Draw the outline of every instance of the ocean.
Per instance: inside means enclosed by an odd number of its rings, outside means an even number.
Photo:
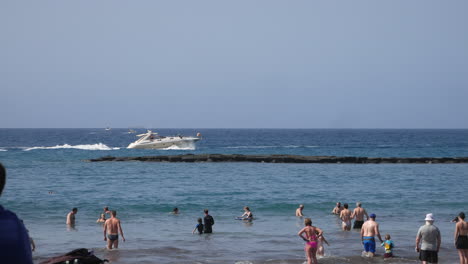
[[[326,256],[319,259],[319,263],[383,263],[383,248],[377,248],[377,257],[371,260],[361,257],[362,248],[359,231],[342,232],[338,218],[330,213],[336,202],[349,203],[351,210],[359,200],[368,213],[376,213],[382,235],[389,233],[396,246],[394,250],[395,258],[384,263],[418,263],[414,247],[415,236],[427,213],[433,213],[442,234],[442,243],[439,263],[458,263],[458,255],[453,243],[454,224],[450,221],[461,211],[468,213],[468,194],[464,181],[468,176],[468,164],[281,164],[259,163],[168,163],[112,162],[92,163],[85,160],[109,155],[114,156],[172,155],[191,153],[278,154],[389,157],[447,157],[468,156],[468,130],[334,129],[158,129],[161,135],[194,135],[199,131],[204,138],[195,145],[159,150],[144,150],[126,149],[127,145],[137,139],[134,134],[127,133],[128,129],[113,129],[109,131],[98,129],[0,129],[0,161],[7,169],[7,182],[0,204],[16,213],[24,222],[38,248],[33,254],[35,263],[77,248],[90,248],[98,257],[109,259],[113,263],[232,263],[243,264],[272,263],[305,263],[304,243],[296,234],[303,226],[303,219],[293,216],[299,204],[305,204],[304,215],[312,218],[314,225],[322,229],[331,246],[325,246]],[[105,205],[117,211],[127,242],[121,242],[118,250],[106,251],[101,226],[96,221]],[[215,220],[214,234],[195,235],[191,233],[206,207]],[[77,206],[76,230],[68,230],[65,223],[67,212]],[[251,223],[234,220],[243,213],[243,206],[249,206],[256,219]],[[175,206],[179,208],[180,215],[169,214]],[[137,129],[138,134],[145,129]]]

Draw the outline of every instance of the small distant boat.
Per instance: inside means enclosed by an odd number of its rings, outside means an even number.
[[[110,131],[112,129],[110,127],[106,127],[105,129],[106,131]]]
[[[127,148],[132,149],[156,149],[167,148],[173,146],[185,147],[187,144],[191,144],[201,140],[201,134],[198,132],[196,137],[190,137],[178,135],[179,136],[161,136],[154,132],[148,129],[147,133],[143,134],[135,135],[140,138],[138,140],[130,144]]]
[[[132,129],[128,129],[130,130],[127,132],[129,134],[136,133],[136,131]]]

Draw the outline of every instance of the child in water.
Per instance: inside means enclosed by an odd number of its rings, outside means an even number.
[[[202,218],[198,218],[198,223],[192,232],[192,234],[196,233],[194,232],[198,230],[199,235],[200,234],[203,234],[204,225],[202,223]]]
[[[319,237],[317,231],[316,233],[318,237],[317,246],[317,255],[321,257],[325,256],[323,243],[325,243],[329,246],[330,246],[328,242],[324,237],[323,234],[320,236]]]
[[[391,236],[388,234],[385,235],[385,241],[380,245],[382,246],[386,249],[385,250],[384,258],[392,258],[393,256],[393,251],[392,253],[394,246],[392,239],[391,241]]]

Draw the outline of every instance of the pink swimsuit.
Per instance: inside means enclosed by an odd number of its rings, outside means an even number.
[[[306,242],[306,245],[310,246],[312,248],[317,248],[317,237],[315,235],[313,236],[309,239],[314,241],[310,241]]]

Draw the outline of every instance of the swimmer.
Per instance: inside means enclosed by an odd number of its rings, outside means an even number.
[[[303,206],[302,204],[298,206],[300,207],[296,209],[296,216],[300,217],[304,216],[303,215],[304,204]]]
[[[317,257],[316,259],[317,248],[318,238],[322,236],[323,232],[320,228],[313,226],[312,225],[312,221],[309,217],[304,220],[305,227],[299,231],[298,236],[300,236],[305,242],[306,240],[306,244],[304,249],[307,257],[307,263],[310,264],[317,264]],[[303,235],[305,232],[305,238]]]
[[[96,223],[104,223],[106,220],[105,214],[101,214],[99,218],[97,219]]]
[[[244,209],[244,214],[243,214],[238,218],[242,218],[244,220],[249,220],[249,221],[253,219],[253,215],[249,208],[250,207],[245,206]]]
[[[341,210],[343,210],[343,207],[342,207],[340,202],[337,202],[335,207],[332,211],[332,214],[339,215],[340,215]]]
[[[342,221],[342,227],[343,231],[350,231],[351,227],[351,212],[352,211],[348,210],[348,204],[346,203],[344,204],[344,208],[340,213],[340,218]]]
[[[202,222],[202,218],[198,218],[197,223],[198,221],[198,223],[192,232],[193,235],[195,232],[196,230],[197,232],[197,229],[199,234],[203,234],[204,226]]]
[[[176,206],[172,211],[171,213],[175,215],[179,214],[179,210]]]

